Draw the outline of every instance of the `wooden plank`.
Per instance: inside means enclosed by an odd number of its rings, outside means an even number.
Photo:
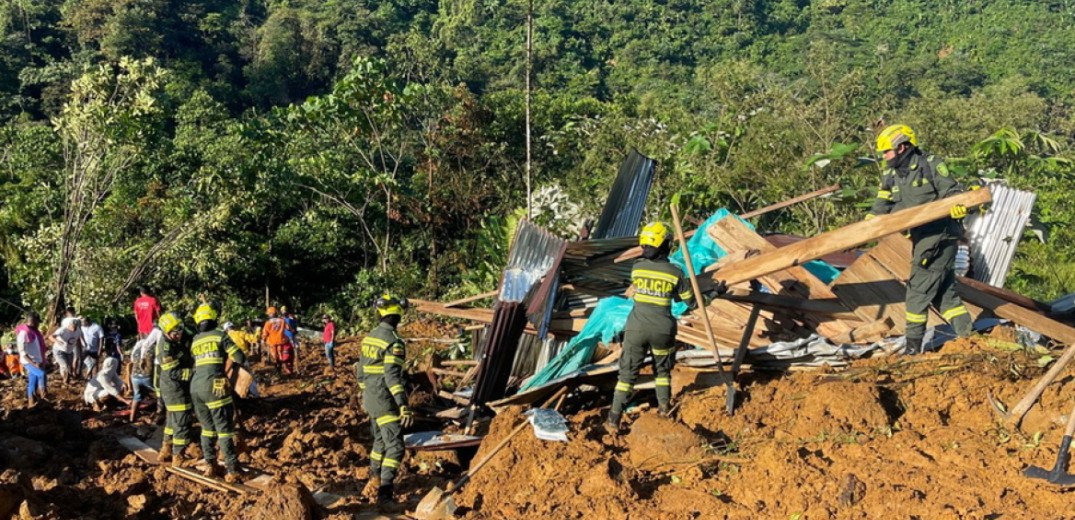
[[[971,278],[963,277],[956,277],[959,282],[970,287],[1000,299],[1016,304],[1028,309],[1043,313],[1047,313],[1051,311],[1050,306],[1038,301],[1006,289],[994,287],[983,282]]]
[[[720,280],[732,284],[761,277],[836,252],[847,250],[870,242],[887,235],[947,217],[952,205],[978,206],[992,200],[987,187],[954,196],[839,228],[791,245],[761,254],[727,266],[703,278],[704,289],[710,288]]]
[[[802,202],[824,195],[834,192],[840,189],[840,184],[833,184],[833,185],[780,202],[740,215],[741,218],[746,219],[758,216]]]
[[[456,307],[481,300],[494,297],[498,295],[498,291],[490,291],[476,295],[455,300],[442,304],[443,307],[449,308]]]
[[[1075,329],[1034,311],[978,290],[968,285],[957,282],[956,287],[960,297],[966,301],[990,310],[999,317],[1011,320],[1018,324],[1040,333],[1064,344],[1075,344]]]
[[[159,465],[158,455],[158,451],[153,449],[137,438],[128,436],[124,436],[117,439],[120,444],[142,460],[148,463],[155,465]]]

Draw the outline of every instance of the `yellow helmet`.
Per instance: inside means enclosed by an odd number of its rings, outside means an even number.
[[[195,323],[200,323],[204,321],[215,320],[218,318],[218,313],[210,304],[201,304],[196,310],[194,314],[194,319]]]
[[[158,320],[158,327],[166,334],[170,333],[182,324],[182,318],[175,312],[169,312],[162,315]]]
[[[375,301],[375,307],[380,317],[384,317],[390,315],[402,315],[405,308],[409,307],[409,303],[406,298],[398,298],[386,292]]]
[[[898,124],[886,127],[878,136],[876,142],[876,152],[881,153],[896,149],[899,144],[907,142],[916,147],[918,146],[918,141],[915,132],[907,125]]]
[[[644,246],[659,247],[672,238],[671,230],[663,222],[654,222],[645,226],[642,231],[639,238],[639,245]]]

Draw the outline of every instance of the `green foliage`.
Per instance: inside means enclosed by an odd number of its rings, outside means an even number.
[[[185,309],[207,292],[238,317],[257,314],[265,300],[298,308],[330,310],[346,325],[368,318],[368,299],[384,288],[427,297],[480,293],[496,287],[511,236],[524,208],[524,53],[526,2],[458,0],[225,1],[97,0],[42,2],[15,0],[0,7],[0,297],[41,309],[67,299],[90,312],[127,312],[132,285],[150,282],[168,304]],[[762,229],[811,234],[860,219],[880,174],[871,147],[878,125],[900,121],[916,128],[925,149],[945,158],[959,179],[996,178],[1038,193],[1034,216],[1047,241],[1023,239],[1008,286],[1044,300],[1075,289],[1075,237],[1068,224],[1075,209],[1071,144],[1075,123],[1069,110],[1075,85],[1068,49],[1075,36],[1075,10],[1061,2],[946,2],[841,0],[592,2],[534,1],[533,179],[536,222],[571,238],[584,218],[596,216],[624,154],[633,148],[656,159],[659,166],[647,217],[667,217],[667,202],[678,196],[685,214],[702,218],[723,205],[740,213],[839,182],[841,192],[766,215],[757,223]],[[72,194],[95,193],[80,206]]]

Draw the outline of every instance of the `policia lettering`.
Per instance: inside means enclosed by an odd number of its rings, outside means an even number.
[[[404,373],[404,344],[391,325],[382,322],[362,340],[362,354],[357,371],[360,387],[363,391],[363,405],[370,419],[373,444],[370,454],[371,476],[379,476],[382,486],[393,482],[405,451],[399,411],[407,406]]]
[[[216,450],[218,446],[223,457],[228,476],[237,475],[239,471],[238,456],[236,451],[231,386],[225,375],[225,361],[230,358],[234,364],[245,364],[245,356],[226,334],[216,329],[216,312],[202,314],[203,309],[199,308],[194,317],[203,331],[195,336],[191,348],[191,354],[194,360],[194,373],[191,383],[191,392],[195,413],[202,427],[201,444],[204,458],[211,465],[211,470],[216,467]]]
[[[671,305],[675,300],[683,301],[693,307],[694,300],[689,281],[678,267],[668,261],[671,233],[664,224],[659,222],[646,225],[640,237],[640,243],[643,247],[643,258],[636,261],[631,274],[634,306],[626,322],[622,352],[619,362],[619,374],[608,422],[611,427],[617,428],[623,411],[647,355],[652,354],[659,410],[667,413],[671,397],[671,374],[675,360],[674,339],[676,335],[676,322],[671,313]]]
[[[906,325],[907,353],[920,354],[930,305],[937,307],[959,336],[968,336],[972,330],[972,319],[955,290],[954,262],[957,250],[957,240],[964,234],[960,218],[966,215],[966,207],[952,207],[951,217],[928,223],[909,230],[913,245],[912,272],[907,284],[906,303]],[[942,199],[963,191],[962,187],[951,177],[943,161],[920,150],[913,130],[904,125],[893,125],[882,131],[877,140],[877,151],[886,154],[889,168],[885,172],[873,206],[866,219]]]
[[[162,332],[161,338],[156,345],[155,356],[159,361],[155,381],[158,392],[165,404],[166,419],[162,443],[162,453],[169,455],[173,446],[177,456],[190,443],[192,435],[192,418],[193,404],[190,391],[190,383],[192,376],[193,360],[190,353],[190,336],[183,330],[181,317],[174,313],[168,313],[159,318],[158,325]]]

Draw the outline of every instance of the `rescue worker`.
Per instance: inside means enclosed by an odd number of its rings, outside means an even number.
[[[929,306],[934,304],[960,337],[968,336],[972,331],[972,319],[955,290],[954,264],[958,247],[957,242],[963,233],[961,220],[969,213],[964,205],[955,205],[949,210],[951,216],[910,229],[910,237],[913,243],[913,255],[910,278],[907,283],[906,302],[906,354],[917,354],[922,352]],[[910,127],[901,124],[887,127],[877,137],[875,150],[884,157],[886,167],[876,199],[867,219],[943,199],[963,191],[942,160],[921,150],[915,133]]]
[[[199,333],[194,337],[191,348],[191,355],[194,360],[194,373],[191,383],[191,392],[195,413],[202,427],[201,442],[203,457],[208,465],[204,475],[215,478],[219,476],[220,468],[217,462],[217,446],[223,456],[226,470],[225,480],[230,483],[238,482],[240,478],[238,455],[236,451],[236,443],[230,382],[226,376],[225,363],[229,359],[236,364],[245,364],[245,356],[223,331],[217,330],[218,312],[212,305],[204,303],[197,308],[194,317]]]
[[[414,416],[408,407],[404,366],[405,348],[403,340],[397,335],[396,330],[408,305],[407,300],[386,293],[374,302],[381,322],[362,340],[360,361],[356,366],[356,375],[363,394],[363,405],[370,421],[373,439],[373,445],[370,452],[371,477],[364,492],[369,497],[376,489],[376,501],[382,505],[393,500],[393,483],[404,454],[403,429],[411,425]]]
[[[190,352],[190,336],[184,329],[181,316],[175,312],[169,312],[159,317],[157,327],[160,331],[160,338],[155,345],[156,375],[155,387],[159,389],[159,397],[165,404],[166,419],[163,437],[158,459],[163,463],[172,462],[173,466],[181,466],[182,452],[189,445],[192,435],[192,416],[193,406],[190,391],[190,384],[192,376],[193,362]],[[156,335],[151,330],[148,339]]]
[[[270,355],[278,372],[282,370],[287,374],[293,374],[293,348],[286,334],[287,324],[285,320],[279,316],[275,307],[268,307],[267,312],[268,318],[263,327],[261,337],[268,346]]]
[[[678,324],[670,311],[674,300],[686,302],[691,309],[695,304],[689,280],[680,268],[668,261],[672,238],[671,230],[662,222],[654,222],[644,227],[639,239],[643,255],[633,266],[631,277],[634,306],[626,322],[619,366],[619,376],[606,426],[613,432],[618,431],[622,414],[647,354],[652,354],[659,411],[663,414],[669,413],[671,396],[671,373],[675,360],[674,343]]]

